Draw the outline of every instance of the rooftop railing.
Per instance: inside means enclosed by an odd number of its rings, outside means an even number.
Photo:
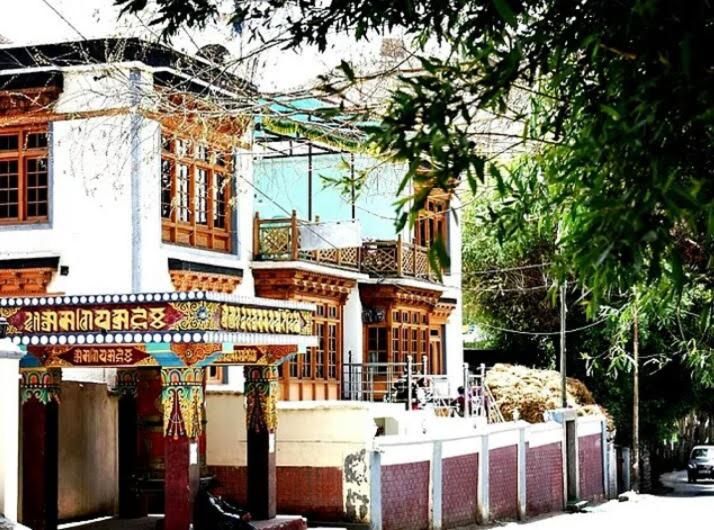
[[[404,278],[412,278],[436,282],[439,278],[431,269],[426,247],[404,242],[399,235],[396,240],[385,240],[363,241],[360,245],[345,244],[338,240],[320,235],[325,223],[303,221],[293,212],[292,216],[285,218],[263,219],[256,213],[254,221],[254,259],[261,261],[304,261],[358,271],[377,277]],[[303,243],[304,234],[308,234],[312,240],[323,241],[322,248],[311,248]]]

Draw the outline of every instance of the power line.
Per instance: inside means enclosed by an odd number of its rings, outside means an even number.
[[[503,332],[521,335],[536,336],[554,336],[559,335],[562,331],[546,332],[534,332],[510,329],[483,323],[476,324],[478,325]],[[586,330],[601,324],[607,320],[607,318],[603,318],[595,322],[576,328],[570,329],[565,331],[566,334],[573,333]]]
[[[517,267],[499,268],[487,269],[476,271],[471,272],[471,274],[482,275],[516,271],[524,270],[528,270],[538,268],[543,268],[549,266],[553,264],[553,262],[545,262],[543,263],[526,265]]]
[[[42,0],[44,4],[48,7],[62,20],[76,33],[84,40],[87,40],[87,37],[75,26],[56,8],[51,4],[49,0]]]

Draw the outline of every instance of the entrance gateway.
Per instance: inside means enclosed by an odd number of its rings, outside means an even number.
[[[193,291],[173,293],[120,294],[0,299],[0,315],[8,321],[8,337],[26,353],[21,362],[21,521],[35,530],[55,530],[58,520],[58,424],[59,390],[63,368],[117,368],[117,392],[121,394],[119,460],[119,490],[120,514],[136,513],[136,483],[129,478],[136,475],[138,430],[136,416],[138,394],[137,385],[148,374],[160,374],[160,414],[158,440],[152,447],[163,445],[163,493],[166,530],[188,530],[192,520],[192,504],[200,482],[199,445],[205,446],[204,420],[205,370],[212,366],[244,366],[247,428],[248,508],[256,519],[270,519],[276,516],[275,433],[277,421],[278,365],[317,342],[312,334],[313,304]]]

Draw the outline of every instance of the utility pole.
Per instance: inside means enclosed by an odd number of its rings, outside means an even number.
[[[567,409],[567,376],[566,347],[566,315],[567,311],[566,304],[566,297],[567,281],[564,281],[560,287],[560,361],[561,383],[561,391],[562,407]]]
[[[640,472],[639,430],[639,341],[637,297],[635,295],[635,304],[633,316],[633,381],[632,426],[632,487],[634,491],[639,492]]]

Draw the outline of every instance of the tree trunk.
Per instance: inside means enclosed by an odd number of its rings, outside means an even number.
[[[639,492],[640,486],[640,461],[639,438],[639,365],[638,312],[636,304],[633,319],[633,382],[632,437],[632,489]]]

